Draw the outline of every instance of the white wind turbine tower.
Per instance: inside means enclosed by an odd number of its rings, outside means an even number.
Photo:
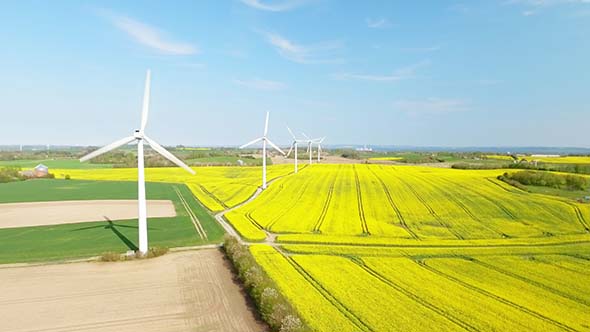
[[[316,141],[318,148],[317,162],[319,163],[320,161],[320,156],[322,148],[321,149],[321,144],[325,139],[327,137],[323,137],[320,139],[316,140]]]
[[[306,140],[304,142],[308,143],[307,144],[307,151],[309,154],[309,162],[310,166],[312,163],[312,159],[313,149],[312,144],[318,143],[318,160],[319,162],[319,157],[321,146],[320,148],[320,143],[322,142],[324,138],[320,139],[319,138],[313,139],[309,138],[305,133],[302,133]]]
[[[263,145],[263,152],[262,156],[263,162],[262,185],[262,189],[267,189],[266,172],[267,172],[266,167],[267,150],[266,143],[270,144],[272,147],[283,155],[286,155],[280,148],[267,138],[269,116],[269,112],[266,113],[266,118],[263,136],[253,140],[239,147],[241,149],[259,142],[262,141]]]
[[[289,127],[287,127],[288,130],[293,139],[291,146],[285,157],[288,157],[294,149],[294,154],[295,152],[294,159],[294,173],[298,173],[298,143],[303,143],[307,141],[297,139]]]
[[[150,81],[151,73],[148,69],[146,78],[141,119],[140,130],[135,130],[132,136],[126,137],[116,141],[82,157],[80,160],[82,162],[86,161],[110,151],[133,142],[137,142],[138,174],[138,207],[139,251],[141,255],[145,255],[148,250],[147,215],[145,187],[144,158],[144,149],[143,147],[144,141],[156,151],[163,156],[178,166],[183,168],[193,175],[195,172],[180,160],[156,142],[146,136],[144,133],[148,118],[150,91]]]

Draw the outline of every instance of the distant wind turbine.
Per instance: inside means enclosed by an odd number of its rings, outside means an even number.
[[[309,162],[310,166],[312,164],[313,144],[318,144],[318,161],[319,163],[319,158],[321,146],[320,145],[324,138],[318,138],[312,139],[304,133],[302,131],[302,134],[305,138],[304,142],[307,143],[307,151],[309,154]]]
[[[101,148],[84,156],[79,160],[82,162],[89,160],[110,151],[133,142],[137,142],[138,176],[138,207],[139,251],[141,255],[145,255],[148,250],[147,213],[145,187],[144,156],[144,149],[143,147],[144,141],[156,151],[170,161],[194,175],[196,173],[180,160],[156,142],[146,136],[144,131],[147,124],[149,107],[151,71],[147,70],[141,119],[140,129],[134,131],[133,135],[128,137],[123,138]]]
[[[264,129],[263,136],[253,140],[239,147],[241,149],[262,141],[263,145],[263,156],[262,185],[262,189],[267,189],[266,173],[267,175],[266,165],[267,153],[267,149],[266,144],[268,143],[272,147],[283,155],[285,154],[279,147],[269,140],[267,136],[268,131],[269,115],[269,112],[266,113],[266,119]]]
[[[317,161],[319,164],[320,160],[320,156],[322,148],[321,147],[322,142],[324,141],[326,137],[323,137],[315,142],[317,142],[318,150]]]
[[[289,127],[287,127],[287,129],[292,137],[293,139],[291,146],[285,157],[288,157],[294,149],[294,173],[298,173],[298,143],[303,143],[306,141],[297,139]]]

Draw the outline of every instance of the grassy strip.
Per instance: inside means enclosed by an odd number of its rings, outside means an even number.
[[[298,314],[283,295],[278,290],[278,288],[274,282],[258,264],[246,246],[239,243],[236,238],[230,236],[226,236],[223,248],[227,256],[232,263],[238,274],[239,279],[242,281],[249,295],[253,299],[260,314],[263,319],[270,327],[272,331],[289,332],[298,332],[309,331],[309,328],[303,323]]]
[[[123,253],[129,250],[137,250],[137,219],[133,220],[101,221],[68,224],[0,229],[0,264],[9,263],[51,261],[97,256],[107,252]],[[158,247],[179,247],[222,242],[224,230],[196,199],[185,185],[174,185],[166,183],[146,183],[148,199],[169,199],[174,203],[177,213],[177,217],[155,218],[148,218],[149,244]],[[116,182],[100,181],[60,180],[31,180],[29,181],[0,184],[0,202],[17,202],[35,200],[41,201],[97,199],[136,199],[137,183],[121,181]],[[201,239],[197,234],[190,218],[175,192],[175,186],[180,191],[188,206],[201,223],[207,235],[207,239]]]
[[[146,255],[133,254],[133,255],[122,254],[114,252],[106,252],[102,254],[99,258],[100,261],[105,262],[126,261],[140,259],[144,259],[155,258],[163,255],[167,253],[169,249],[165,247],[153,247],[148,249],[148,251]]]

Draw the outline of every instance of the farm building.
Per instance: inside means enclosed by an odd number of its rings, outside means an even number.
[[[38,164],[33,170],[33,173],[34,177],[44,177],[48,175],[49,174],[49,170],[48,167],[42,164]]]
[[[20,172],[21,175],[26,178],[37,178],[46,177],[49,175],[49,171],[48,167],[42,164],[40,164],[31,170],[24,170]]]

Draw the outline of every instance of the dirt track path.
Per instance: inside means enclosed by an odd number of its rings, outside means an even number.
[[[234,283],[231,271],[218,248],[173,253],[154,259],[114,263],[81,263],[59,264],[0,269],[0,314],[0,331],[13,332],[52,331],[198,331],[264,331],[264,325],[256,321],[239,287]]]

